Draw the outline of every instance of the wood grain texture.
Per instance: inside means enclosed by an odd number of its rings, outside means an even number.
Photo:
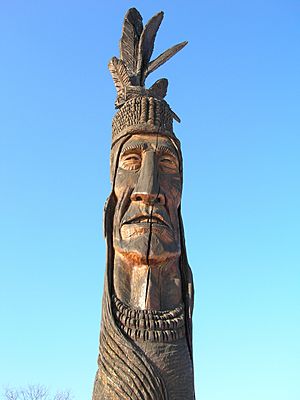
[[[163,17],[163,12],[157,14],[143,27],[142,18],[138,11],[133,8],[126,13],[120,44],[120,59],[113,57],[109,64],[118,95],[116,102],[117,112],[113,120],[113,130],[111,154],[111,173],[112,191],[105,205],[104,226],[107,249],[107,258],[103,298],[98,365],[92,400],[195,400],[192,346],[192,318],[194,295],[192,273],[187,260],[181,210],[182,180],[183,182],[181,145],[173,130],[173,119],[180,120],[164,99],[167,93],[168,81],[160,78],[148,90],[143,86],[147,76],[185,46],[186,41],[176,45],[151,62],[155,38]]]
[[[149,74],[150,74],[171,58],[184,47],[188,43],[186,41],[175,45],[165,51],[154,60],[151,61],[156,36],[164,16],[163,12],[160,12],[155,15],[143,26],[142,18],[139,12],[135,8],[131,8],[125,15],[120,43],[120,58],[113,57],[109,64],[109,66],[117,92],[117,98],[115,104],[116,108],[122,107],[126,101],[136,95],[142,95],[151,96],[151,94],[145,86],[145,81]],[[156,97],[162,99],[166,94],[166,84],[164,83],[154,90],[159,90]]]

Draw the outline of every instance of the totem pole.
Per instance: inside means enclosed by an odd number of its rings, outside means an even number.
[[[168,83],[167,79],[159,79],[149,89],[145,89],[145,78],[185,46],[188,42],[183,42],[172,47],[150,62],[155,38],[163,17],[162,12],[152,17],[144,27],[141,16],[135,8],[130,8],[125,17],[120,45],[120,58],[113,57],[108,65],[118,93],[115,105],[118,110],[112,121],[111,174],[112,191],[105,205],[104,226],[107,245],[107,262],[103,297],[98,368],[94,385],[93,400],[191,400],[195,399],[193,372],[192,341],[193,284],[191,271],[187,260],[181,211],[182,177],[182,159],[180,143],[173,130],[173,120],[180,121],[165,100]]]

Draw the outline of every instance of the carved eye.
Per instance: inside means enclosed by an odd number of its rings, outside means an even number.
[[[178,172],[178,166],[177,162],[173,156],[169,155],[162,155],[159,160],[160,168],[162,171],[167,173]]]
[[[122,156],[120,164],[121,168],[125,169],[126,170],[136,170],[140,168],[141,164],[141,159],[140,155],[134,153],[130,153],[132,154],[129,154]]]

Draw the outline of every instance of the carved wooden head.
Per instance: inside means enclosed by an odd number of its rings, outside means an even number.
[[[144,88],[146,77],[185,46],[187,42],[183,42],[170,48],[154,60],[150,61],[154,46],[154,41],[163,16],[162,12],[156,14],[144,27],[140,14],[133,8],[128,11],[125,17],[120,45],[120,58],[113,57],[109,65],[117,91],[116,107],[118,110],[113,119],[112,128],[111,175],[112,185],[112,194],[110,200],[110,222],[111,242],[113,250],[113,288],[115,295],[127,304],[135,308],[166,309],[174,307],[182,302],[182,284],[179,259],[181,255],[180,207],[182,188],[182,162],[180,144],[173,131],[173,119],[180,121],[165,100],[168,83],[167,79],[160,79],[148,89]]]

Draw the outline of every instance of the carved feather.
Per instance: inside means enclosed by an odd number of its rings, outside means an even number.
[[[150,62],[147,68],[144,73],[144,80],[151,73],[156,70],[156,69],[162,65],[172,57],[184,47],[184,46],[189,42],[185,41],[175,45],[164,52],[154,60]]]
[[[163,12],[159,12],[159,13],[153,16],[148,22],[145,26],[142,32],[139,43],[137,65],[137,74],[138,80],[141,86],[143,86],[145,81],[144,72],[148,66],[148,64],[152,55],[154,47],[154,43],[156,35],[163,18],[164,14]]]
[[[179,124],[181,121],[178,115],[172,110],[171,111],[172,115],[175,120],[176,120]]]
[[[122,36],[120,42],[120,59],[123,60],[127,67],[128,71],[130,75],[134,75],[136,72],[136,67],[138,55],[138,49],[140,37],[143,29],[142,17],[136,8],[130,8],[126,14],[124,20],[122,32]]]
[[[163,99],[166,95],[167,94],[168,80],[164,78],[157,80],[149,89],[149,95],[159,99]]]
[[[117,92],[118,96],[120,96],[123,94],[125,87],[129,86],[131,83],[131,81],[125,65],[123,61],[115,57],[113,57],[110,61],[108,65],[108,67],[111,73]]]

